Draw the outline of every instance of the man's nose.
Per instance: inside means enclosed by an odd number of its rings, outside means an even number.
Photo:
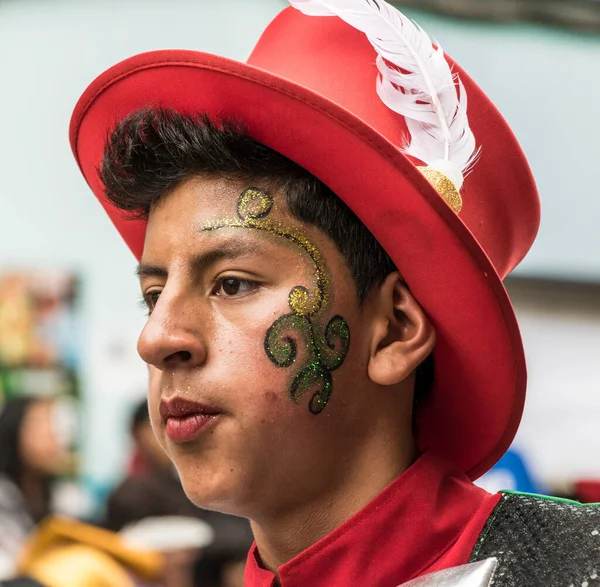
[[[199,307],[193,309],[180,298],[166,298],[163,293],[140,335],[137,346],[139,355],[147,363],[161,370],[175,367],[194,368],[206,362],[207,352],[206,340],[201,332]]]

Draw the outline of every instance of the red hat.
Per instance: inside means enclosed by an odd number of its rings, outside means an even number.
[[[71,146],[84,177],[138,260],[142,254],[146,222],[127,218],[106,200],[98,174],[106,138],[117,122],[139,107],[158,106],[242,122],[252,137],[296,162],[329,186],[355,213],[388,252],[437,330],[434,389],[431,398],[418,412],[418,443],[421,448],[434,448],[475,479],[489,469],[507,449],[516,433],[523,407],[526,383],[525,359],[516,319],[502,281],[530,249],[539,225],[539,200],[529,166],[507,123],[486,96],[452,59],[444,58],[461,80],[460,93],[467,92],[469,125],[482,153],[461,187],[462,209],[457,213],[418,169],[420,162],[403,151],[410,128],[403,116],[389,109],[377,95],[378,60],[374,47],[364,34],[340,18],[325,16],[308,16],[293,8],[286,8],[267,28],[246,64],[197,51],[167,50],[139,54],[116,65],[95,79],[77,103],[70,126]]]

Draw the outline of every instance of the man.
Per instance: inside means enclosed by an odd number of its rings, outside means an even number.
[[[539,224],[539,202],[528,165],[506,122],[477,86],[419,28],[382,0],[295,0],[265,31],[247,64],[192,51],[160,51],[132,57],[101,75],[80,98],[71,123],[71,144],[83,175],[140,262],[138,273],[149,316],[137,348],[159,382],[148,398],[155,433],[177,468],[188,498],[201,507],[249,518],[256,538],[244,571],[247,586],[395,586],[415,581],[414,585],[592,585],[596,579],[598,510],[511,494],[491,495],[470,483],[495,463],[514,438],[524,402],[525,365],[517,324],[501,280],[526,254]]]

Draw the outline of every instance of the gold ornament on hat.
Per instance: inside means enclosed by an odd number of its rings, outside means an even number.
[[[464,176],[476,161],[479,151],[467,118],[467,96],[463,85],[446,60],[442,49],[434,44],[422,28],[384,0],[288,0],[292,6],[309,16],[336,16],[366,35],[377,54],[376,63],[378,71],[376,90],[379,97],[387,107],[404,117],[410,136],[410,141],[403,149],[404,153],[421,161],[426,165],[418,168],[457,214],[463,205],[460,193]]]
[[[462,198],[459,191],[454,183],[443,173],[433,168],[426,166],[418,166],[418,168],[424,176],[435,189],[443,198],[452,209],[458,214],[462,208]]]

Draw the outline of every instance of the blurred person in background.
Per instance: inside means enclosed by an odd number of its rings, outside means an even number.
[[[0,414],[0,577],[9,575],[14,569],[16,559],[26,538],[38,522],[50,513],[52,483],[55,478],[70,471],[73,463],[72,454],[61,439],[61,435],[57,432],[56,400],[48,397],[23,397],[9,400],[5,403]]]
[[[166,575],[177,576],[183,582],[192,582],[203,587],[237,587],[243,585],[243,567],[248,550],[252,542],[252,534],[247,520],[199,509],[186,496],[174,466],[156,438],[150,422],[147,400],[143,399],[133,410],[130,425],[130,431],[134,449],[128,474],[109,496],[106,506],[105,527],[117,532],[139,521],[173,516],[195,518],[209,524],[215,534],[212,542],[201,553],[188,550],[168,553]],[[149,386],[157,385],[156,371],[150,367]]]
[[[131,419],[130,432],[134,446],[129,473],[108,498],[106,508],[106,527],[114,531],[120,531],[142,520],[156,520],[173,516],[186,517],[198,517],[198,510],[186,497],[170,460],[156,439],[150,423],[147,403],[144,399],[135,408]],[[167,564],[165,572],[166,585],[176,587],[192,587],[195,566],[201,554],[197,548],[189,547],[169,552],[166,556]]]
[[[135,408],[131,419],[130,430],[134,448],[128,475],[124,479],[109,496],[106,505],[106,527],[117,532],[131,522],[150,517],[165,516],[197,516],[198,509],[187,498],[182,488],[176,472],[170,460],[156,439],[150,423],[147,403],[144,399]]]

